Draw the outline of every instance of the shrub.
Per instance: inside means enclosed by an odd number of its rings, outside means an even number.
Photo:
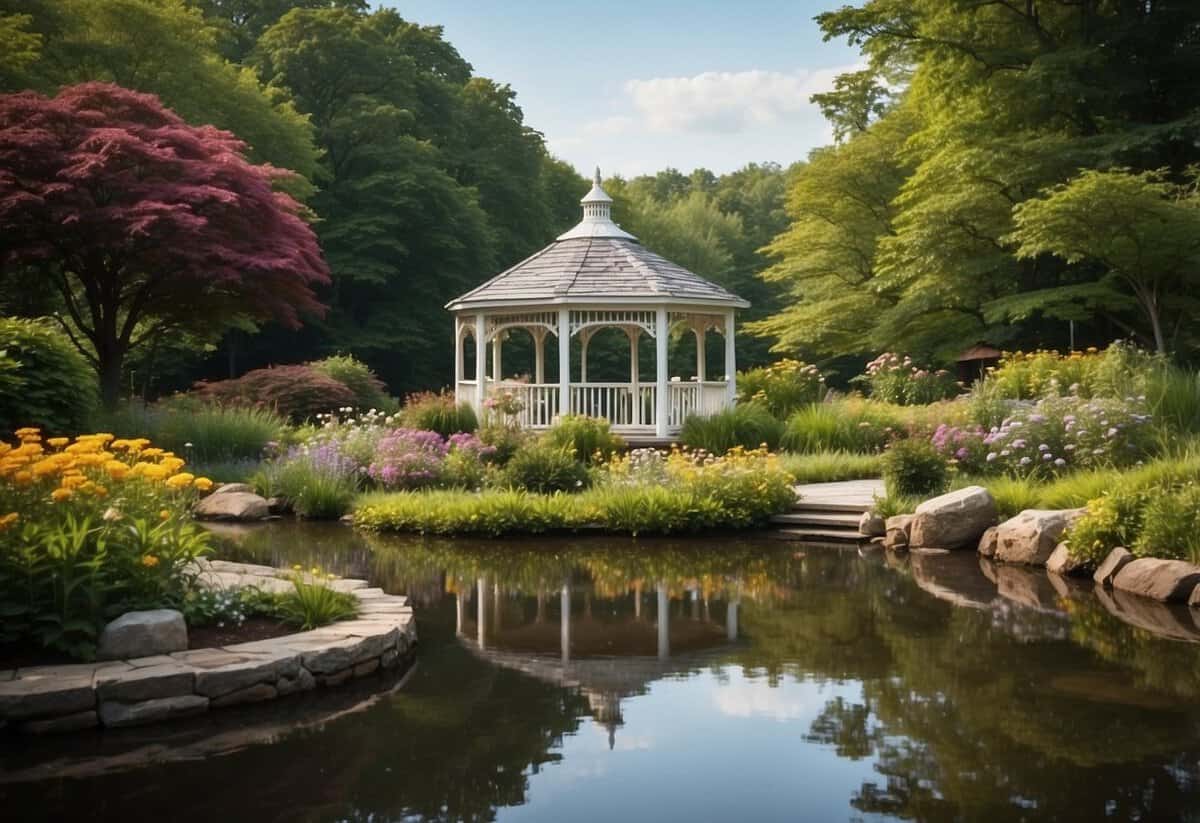
[[[1010,415],[1014,407],[1012,401],[1008,399],[998,382],[990,376],[975,382],[965,400],[971,422],[988,430],[1000,426],[1004,419]]]
[[[1200,563],[1200,485],[1191,483],[1174,491],[1151,496],[1144,509],[1141,531],[1130,547],[1135,555],[1183,559]]]
[[[865,373],[852,381],[869,385],[871,397],[899,405],[921,405],[953,397],[960,393],[961,386],[949,372],[943,369],[935,370],[916,366],[910,357],[887,352],[878,356],[867,364]]]
[[[1077,396],[1043,398],[1032,406],[1022,408],[983,438],[988,448],[984,463],[992,469],[1015,475],[1047,476],[1075,469],[1109,465],[1124,466],[1138,462],[1151,452],[1154,439],[1150,416],[1141,402],[1105,398],[1088,400]]]
[[[946,488],[948,475],[946,460],[932,444],[922,439],[895,440],[884,453],[881,459],[881,470],[889,496],[912,495],[928,495],[940,493]]]
[[[151,428],[155,441],[186,456],[191,461],[208,463],[234,460],[261,459],[269,445],[280,440],[287,421],[271,410],[263,408],[207,406],[185,411],[173,409],[168,400],[153,410]]]
[[[190,507],[197,494],[212,487],[211,481],[184,471],[184,460],[143,440],[123,440],[106,433],[43,440],[36,429],[21,428],[19,447],[0,444],[0,615],[0,642],[32,641],[83,658],[91,657],[102,624],[127,610],[179,606],[196,569],[195,560],[208,551],[208,533],[191,522]]]
[[[1146,379],[1145,392],[1148,408],[1158,424],[1169,431],[1178,432],[1200,432],[1200,373],[1186,371],[1172,366],[1153,371]]]
[[[1072,558],[1097,566],[1117,546],[1133,547],[1139,534],[1147,501],[1146,490],[1138,488],[1118,488],[1114,492],[1087,502],[1086,512],[1068,530],[1064,538],[1068,545]]]
[[[755,401],[737,405],[711,415],[691,415],[684,422],[679,439],[690,448],[703,449],[714,454],[721,455],[736,447],[754,449],[765,443],[770,450],[778,447],[785,426],[764,407]]]
[[[505,466],[503,472],[503,481],[510,487],[543,494],[555,492],[575,492],[589,485],[590,479],[586,466],[576,459],[572,449],[557,446],[547,442],[532,445],[517,451]]]
[[[348,512],[359,489],[358,476],[343,466],[322,460],[319,452],[291,456],[267,465],[253,478],[254,485],[261,491],[282,499],[299,516],[310,519],[337,519]]]
[[[33,426],[54,433],[76,432],[82,430],[96,404],[96,375],[85,359],[50,319],[0,318],[0,434],[12,434],[18,427]]]
[[[784,450],[800,453],[813,453],[839,450],[858,453],[880,452],[890,440],[904,435],[902,420],[885,405],[859,399],[850,398],[842,400],[813,405],[796,412],[787,422],[780,444]]]
[[[940,424],[931,437],[930,442],[943,459],[960,471],[969,472],[980,472],[986,469],[987,465],[986,457],[990,449],[984,441],[986,433],[979,427],[962,427]]]
[[[545,442],[557,448],[569,449],[577,460],[590,464],[607,460],[616,452],[624,448],[624,441],[610,431],[610,422],[604,419],[579,415],[567,415],[560,418],[542,437]]]
[[[397,411],[398,403],[387,394],[385,385],[368,366],[351,355],[335,355],[308,364],[313,370],[346,386],[354,395],[353,406],[360,411],[374,410],[386,413]]]
[[[500,466],[504,465],[522,448],[534,439],[531,433],[517,426],[501,422],[488,422],[477,430],[480,440],[494,450],[490,457],[490,461]]]
[[[825,381],[817,367],[794,359],[785,359],[766,367],[753,368],[738,374],[736,383],[739,403],[754,402],[762,404],[776,419],[783,420],[800,407],[821,401],[825,394]]]
[[[389,489],[412,488],[434,485],[439,481],[444,460],[448,450],[447,442],[437,432],[409,429],[397,429],[380,440],[374,457],[367,470],[370,477],[379,485]]]
[[[354,526],[374,531],[395,531],[437,534],[471,534],[493,536],[514,533],[538,533],[564,527],[572,522],[571,507],[575,498],[571,496],[541,496],[517,489],[491,489],[476,493],[449,491],[401,492],[366,496],[360,500],[354,514]]]
[[[196,383],[191,394],[203,400],[227,406],[249,406],[274,410],[296,422],[315,419],[318,414],[344,408],[353,408],[356,399],[353,391],[344,384],[318,371],[309,364],[270,367],[251,371],[235,379]]]
[[[475,432],[479,426],[476,414],[470,405],[457,403],[452,393],[421,392],[407,397],[401,413],[401,420],[409,428],[436,432],[444,437],[460,432]]]

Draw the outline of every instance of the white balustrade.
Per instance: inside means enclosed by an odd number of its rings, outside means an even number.
[[[670,384],[670,403],[668,417],[668,425],[675,430],[679,429],[688,416],[694,414],[707,415],[722,411],[729,403],[726,383],[722,381],[693,382],[676,382]]]

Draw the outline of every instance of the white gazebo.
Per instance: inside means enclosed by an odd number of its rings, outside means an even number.
[[[611,220],[612,199],[602,188],[598,169],[592,188],[582,200],[583,220],[548,246],[446,305],[455,317],[455,384],[457,401],[472,405],[482,417],[487,397],[503,392],[515,396],[518,422],[528,428],[549,427],[557,416],[570,413],[606,418],[617,432],[665,438],[678,432],[688,414],[714,412],[733,404],[735,389],[735,309],[748,307],[747,301],[646,249]],[[628,336],[630,352],[628,382],[589,382],[587,371],[588,342],[602,328],[617,328]],[[504,378],[502,343],[516,329],[531,335],[534,354],[534,373],[528,381]],[[668,368],[668,342],[672,332],[694,334],[696,345],[695,373],[685,378],[670,376]],[[712,331],[724,335],[724,359],[719,379],[712,379],[705,358],[705,336]],[[656,370],[653,377],[639,375],[639,349],[644,334],[654,341]],[[547,336],[556,337],[558,362],[554,381],[547,378],[545,350]],[[578,380],[572,379],[571,338],[579,338]],[[468,377],[465,358],[468,338],[474,342],[474,374]]]

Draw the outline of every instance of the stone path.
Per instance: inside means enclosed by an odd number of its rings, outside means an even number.
[[[329,582],[333,588],[351,593],[359,600],[358,617],[313,630],[260,641],[118,661],[47,666],[0,671],[0,727],[35,733],[62,732],[99,726],[116,727],[139,725],[200,713],[225,706],[262,701],[316,688],[336,686],[353,678],[411,663],[416,642],[416,624],[406,597],[387,594],[361,580],[341,579]],[[215,588],[252,585],[271,591],[284,591],[292,587],[286,571],[264,566],[215,561],[203,564],[202,582]]]
[[[818,542],[857,542],[866,538],[858,532],[858,523],[862,514],[870,509],[876,496],[885,495],[883,481],[879,479],[844,481],[796,485],[797,501],[790,512],[773,517],[771,522],[781,528],[774,534],[782,539]]]

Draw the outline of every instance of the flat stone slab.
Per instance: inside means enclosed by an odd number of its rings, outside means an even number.
[[[329,580],[330,586],[356,595],[359,616],[314,630],[226,647],[141,655],[121,660],[0,670],[0,725],[38,734],[75,731],[100,725],[111,727],[137,726],[196,714],[214,708],[268,700],[321,686],[332,686],[393,667],[406,659],[416,639],[415,619],[407,597],[388,594],[360,579]],[[196,565],[202,585],[213,587],[251,586],[285,592],[293,587],[291,572],[267,566],[203,560]]]

